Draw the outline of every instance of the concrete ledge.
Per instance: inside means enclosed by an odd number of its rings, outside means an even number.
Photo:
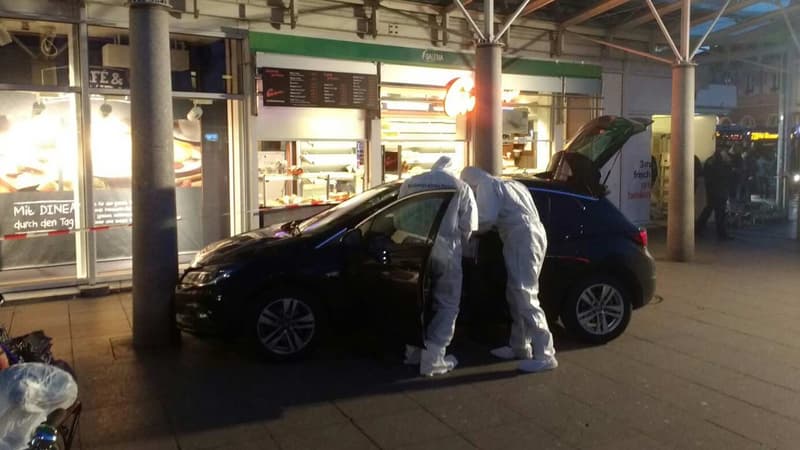
[[[95,285],[84,285],[78,287],[80,297],[98,297],[107,295],[111,293],[110,285],[106,284],[99,284]]]
[[[93,286],[72,286],[68,287],[11,292],[3,293],[2,296],[5,301],[6,305],[34,303],[52,301],[85,298],[101,297],[109,294],[130,291],[132,288],[130,280],[122,280],[120,281],[106,282],[102,284]]]
[[[23,303],[30,303],[44,301],[52,301],[76,298],[80,293],[78,287],[66,287],[68,288],[63,288],[40,290],[6,293],[2,295],[5,300],[7,305]]]

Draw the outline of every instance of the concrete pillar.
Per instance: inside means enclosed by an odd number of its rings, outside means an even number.
[[[669,260],[678,261],[691,261],[694,256],[694,172],[693,123],[695,104],[694,100],[695,90],[695,66],[691,63],[682,62],[673,66],[672,82],[671,133],[669,195],[667,244]]]
[[[475,94],[476,98],[475,113],[475,131],[473,143],[475,165],[494,175],[500,175],[502,171],[502,79],[501,75],[502,67],[501,61],[502,45],[497,43],[479,43],[476,50],[475,75]]]
[[[133,152],[133,313],[134,317],[133,332],[134,345],[141,347],[163,346],[173,342],[176,336],[172,300],[178,272],[176,204],[175,195],[172,101],[169,36],[169,11],[157,0],[132,0],[130,4],[131,102],[131,121]]]

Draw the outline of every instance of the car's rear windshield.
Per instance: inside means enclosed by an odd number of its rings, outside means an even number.
[[[355,217],[390,199],[394,198],[398,195],[399,184],[393,183],[391,184],[385,184],[375,187],[353,197],[305,220],[298,225],[299,232],[310,232],[315,230],[322,229],[339,220],[348,217]]]
[[[631,134],[632,124],[630,121],[620,118],[606,116],[594,120],[583,126],[573,138],[566,144],[565,151],[578,153],[594,162],[598,161],[608,149],[618,146],[620,142],[626,139]]]

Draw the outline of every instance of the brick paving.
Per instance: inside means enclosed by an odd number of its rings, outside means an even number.
[[[40,328],[55,338],[55,353],[76,367],[84,407],[78,449],[468,449],[706,449],[797,448],[800,441],[800,343],[800,244],[785,239],[785,226],[737,231],[737,241],[718,243],[711,238],[699,241],[697,261],[687,265],[664,261],[663,237],[654,232],[652,248],[658,259],[658,299],[635,313],[629,329],[621,338],[605,346],[584,347],[555,330],[560,367],[554,372],[531,375],[517,374],[513,363],[497,362],[487,355],[489,344],[461,336],[454,348],[463,365],[445,377],[424,379],[394,358],[377,358],[356,347],[354,336],[343,336],[308,361],[279,364],[264,363],[237,343],[184,336],[179,349],[156,352],[135,352],[131,345],[131,298],[125,293],[98,299],[82,299],[0,307],[0,322],[10,326],[13,335]]]

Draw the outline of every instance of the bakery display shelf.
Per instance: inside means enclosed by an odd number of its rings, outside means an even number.
[[[300,154],[307,155],[337,155],[348,156],[355,155],[356,152],[354,148],[322,148],[304,147],[300,150]]]

